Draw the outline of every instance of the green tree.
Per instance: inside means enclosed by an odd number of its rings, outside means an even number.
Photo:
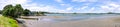
[[[25,16],[29,16],[30,12],[30,10],[26,9],[23,11],[23,15]]]
[[[9,16],[9,15],[10,11],[9,13],[10,9],[14,8],[13,7],[10,3],[9,5],[7,5],[3,8],[2,15],[5,16]]]
[[[2,10],[0,10],[0,15],[2,12]]]
[[[17,6],[12,6],[10,3],[10,5],[6,5],[3,9],[2,15],[5,16],[7,16],[11,17],[16,18],[22,14],[23,12],[22,13],[23,9],[22,6],[19,4],[15,5]]]
[[[8,5],[6,5],[3,9],[4,12],[7,8],[8,9],[12,8],[14,7],[10,4]]]
[[[14,8],[16,12],[15,13],[16,17],[20,16],[21,14],[22,16],[23,10],[23,9],[21,5],[20,4],[16,4],[16,6]]]
[[[40,12],[40,14],[45,15],[46,12]]]
[[[113,14],[113,12],[109,12],[106,14]]]

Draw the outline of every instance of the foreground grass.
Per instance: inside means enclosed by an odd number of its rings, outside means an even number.
[[[16,21],[10,18],[2,16],[0,16],[0,27],[18,27],[18,25]]]

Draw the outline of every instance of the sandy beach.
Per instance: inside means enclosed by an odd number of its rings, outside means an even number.
[[[25,23],[23,23],[27,26],[25,27],[120,27],[120,22],[119,24],[120,19],[119,21],[120,17],[118,16],[113,16],[115,17],[111,17],[99,18],[94,18],[83,20],[74,21],[70,21],[58,22],[47,22],[35,20],[25,20]],[[49,18],[49,17],[48,16],[48,18]]]

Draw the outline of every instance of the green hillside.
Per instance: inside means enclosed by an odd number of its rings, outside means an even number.
[[[0,17],[0,27],[18,27],[18,25],[16,21],[7,17],[1,16]]]

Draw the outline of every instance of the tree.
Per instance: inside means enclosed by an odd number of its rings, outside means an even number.
[[[76,12],[72,14],[78,14]]]
[[[109,12],[106,14],[113,14],[113,12]]]
[[[10,3],[10,5],[6,5],[3,9],[2,15],[5,16],[16,18],[22,14],[23,12],[22,13],[23,9],[22,6],[19,4],[15,5],[17,6],[12,6]]]
[[[10,4],[8,5],[6,5],[3,9],[4,12],[7,8],[8,9],[12,8],[14,7]]]
[[[14,7],[10,4],[8,5],[7,5],[3,8],[2,15],[5,16],[10,16],[7,14],[11,13],[8,11]]]
[[[2,10],[0,10],[0,15],[2,12]]]
[[[23,15],[25,16],[29,16],[30,12],[30,10],[26,9],[23,11]]]
[[[20,16],[21,14],[22,16],[23,10],[23,9],[21,5],[20,4],[16,4],[16,6],[14,8],[16,12],[15,13],[16,17]]]

